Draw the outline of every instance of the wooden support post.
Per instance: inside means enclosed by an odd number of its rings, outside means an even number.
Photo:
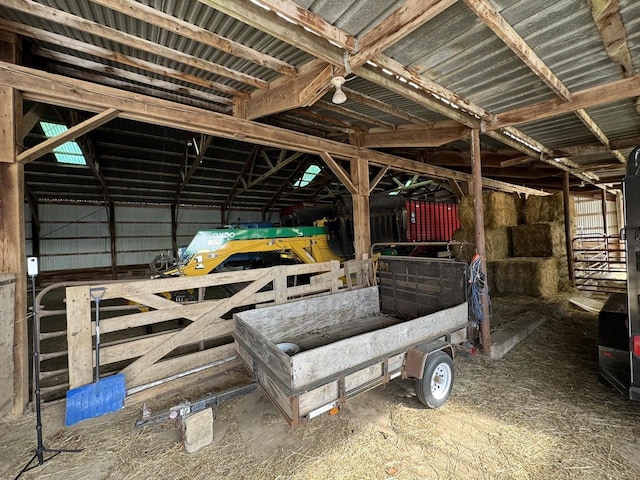
[[[2,386],[13,391],[13,403],[12,414],[17,416],[23,413],[29,398],[28,388],[29,382],[28,353],[27,299],[24,206],[24,167],[16,161],[19,150],[22,116],[22,101],[20,93],[14,88],[7,86],[0,86],[0,272],[14,274],[16,279],[15,292],[13,305],[1,305],[0,308],[13,310],[13,385]],[[21,49],[20,39],[15,35],[0,31],[0,60],[19,64]]]
[[[178,218],[177,218],[179,206],[175,203],[171,203],[171,229],[172,249],[174,257],[178,259],[177,231],[178,225]]]
[[[606,190],[602,190],[601,203],[601,207],[603,219],[603,230],[605,237],[607,237],[609,233],[608,224],[608,220],[607,215],[608,217],[607,202],[607,194]]]
[[[485,237],[483,205],[482,186],[480,132],[478,129],[473,129],[471,133],[471,154],[473,183],[475,240],[477,252],[481,259],[481,270],[486,282],[487,278]],[[485,293],[481,295],[482,317],[480,323],[481,343],[483,352],[486,356],[490,356],[491,352],[490,320],[489,301],[487,294]]]
[[[570,207],[570,198],[569,175],[569,171],[563,171],[563,196],[564,214],[565,234],[567,258],[570,285],[575,288],[575,271],[573,250],[572,237],[572,221]]]
[[[370,219],[369,196],[369,177],[368,162],[366,158],[355,158],[350,164],[352,182],[356,190],[356,194],[352,194],[353,206],[354,242],[355,258],[359,260],[368,258],[371,246]]]
[[[117,250],[116,233],[115,210],[115,206],[113,202],[109,202],[107,206],[108,210],[108,217],[110,237],[111,263],[111,278],[116,281],[117,278]]]

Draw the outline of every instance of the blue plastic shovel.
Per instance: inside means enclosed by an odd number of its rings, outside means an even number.
[[[90,288],[90,296],[95,303],[96,317],[95,375],[95,383],[68,390],[66,397],[66,405],[65,426],[71,426],[83,420],[100,416],[123,408],[126,393],[125,382],[125,376],[121,373],[100,379],[100,328],[99,324],[100,318],[100,303],[105,291],[104,287]]]

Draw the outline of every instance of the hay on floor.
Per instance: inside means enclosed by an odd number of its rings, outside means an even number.
[[[565,239],[564,224],[558,223],[540,223],[538,224],[512,226],[513,256],[518,257],[541,257],[566,256],[566,244]]]
[[[491,295],[517,295],[540,296],[551,296],[558,293],[558,272],[556,258],[511,258],[505,260],[487,261],[487,276]]]

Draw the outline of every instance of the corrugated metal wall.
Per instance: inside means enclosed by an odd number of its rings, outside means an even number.
[[[602,203],[600,199],[590,199],[575,197],[576,215],[576,236],[589,235],[604,234],[604,221],[602,211]],[[621,227],[618,223],[617,209],[616,202],[608,199],[606,203],[607,209],[607,235],[618,235]]]
[[[43,204],[39,206],[40,228],[40,256],[39,265],[41,271],[49,271],[110,266],[110,241],[106,209],[100,206],[92,205],[69,205]]]
[[[147,264],[159,253],[172,250],[171,229],[171,212],[169,207],[141,207],[117,206],[115,209],[117,262],[119,266]]]
[[[41,204],[39,208],[40,225],[40,250],[39,267],[41,271],[73,270],[111,266],[110,239],[107,212],[103,206],[94,205]],[[115,206],[116,230],[116,245],[118,266],[137,265],[148,264],[158,253],[172,250],[171,229],[171,211],[169,206],[155,207],[129,206]],[[205,229],[221,228],[220,210],[182,207],[178,213],[177,246],[187,246],[198,231]],[[28,205],[25,206],[26,256],[33,255],[31,216]],[[245,223],[258,222],[262,220],[261,212],[231,212],[230,218]]]

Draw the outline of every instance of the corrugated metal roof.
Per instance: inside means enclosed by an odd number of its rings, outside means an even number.
[[[494,115],[559,97],[461,0],[382,52],[410,70],[440,85]],[[491,0],[493,6],[572,93],[624,78],[620,67],[609,58],[587,3],[582,0]],[[189,132],[116,119],[90,134],[111,198],[119,202],[168,203],[174,201],[185,169],[181,165]],[[305,155],[247,189],[242,184],[265,175],[282,158],[278,149],[264,148],[248,172],[247,163],[255,146],[240,141],[216,139],[179,197],[188,205],[221,206],[231,197],[234,208],[259,208],[268,203],[275,208],[307,199],[311,190],[282,189],[308,161],[320,162],[316,157]],[[269,82],[282,78],[280,72],[85,0],[39,0],[34,3],[49,6],[231,70]],[[116,69],[171,83],[167,84],[136,79],[119,83],[121,87],[205,108],[218,110],[231,107],[205,99],[211,93],[230,100],[232,95],[191,83],[186,76],[177,79],[58,45],[28,38],[23,38],[27,53],[37,46],[77,58],[69,65],[37,55],[35,67],[80,77],[93,73],[87,60],[101,64],[105,82],[122,82]],[[260,30],[260,25],[251,26],[196,0],[142,0],[138,2],[299,68],[315,59],[306,50]],[[325,138],[348,142],[347,125],[365,131],[384,122],[396,128],[412,121],[351,97],[339,112],[321,103],[307,107],[310,116],[296,111],[270,115],[258,121]],[[248,83],[183,63],[172,54],[157,55],[61,24],[52,16],[41,18],[0,5],[0,17],[141,60],[249,93],[257,89]],[[28,186],[40,200],[104,201],[102,186],[88,168],[62,167],[46,156],[25,168]],[[350,35],[360,38],[405,3],[400,0],[300,0],[296,3]],[[518,129],[548,149],[598,144],[598,139],[576,115],[570,113],[517,125]],[[631,99],[585,109],[611,142],[639,134],[640,120]],[[347,87],[430,123],[448,119],[412,98],[359,77],[357,71],[347,73]],[[640,1],[620,0],[620,9],[633,62],[640,65]],[[622,170],[609,152],[570,157],[580,168],[598,164],[598,171],[610,178]],[[424,158],[424,152],[469,152],[468,140],[461,139],[439,148],[404,148],[385,150],[413,159]],[[529,166],[501,168],[489,163],[494,177],[520,184]],[[488,155],[499,152],[522,158],[524,153],[483,134],[482,145]],[[42,140],[37,128],[25,139],[28,147]],[[559,185],[557,173],[540,181],[543,185]],[[378,188],[392,188],[395,182],[386,176]],[[442,165],[468,171],[468,166],[445,161]],[[332,192],[345,191],[334,178]],[[196,153],[188,152],[187,166],[193,163]],[[323,184],[319,183],[315,195],[323,194]],[[330,103],[333,89],[322,97]],[[301,30],[299,26],[283,23],[286,28]],[[540,173],[548,167],[536,164]],[[536,150],[520,149],[537,156]],[[610,161],[612,168],[600,167]]]

